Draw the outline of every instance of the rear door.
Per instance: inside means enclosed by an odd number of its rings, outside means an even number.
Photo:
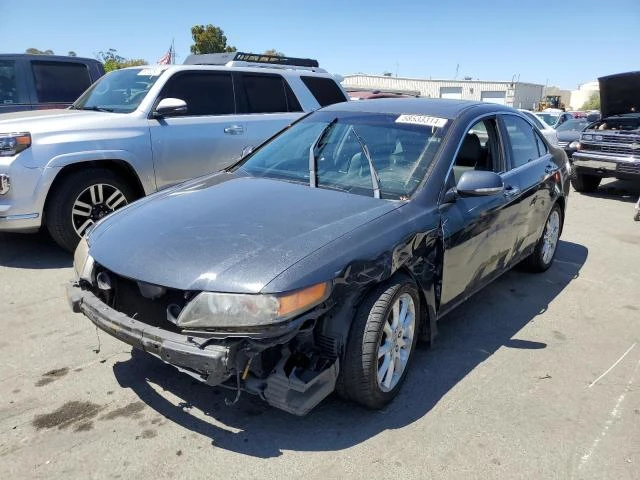
[[[510,173],[514,175],[520,187],[521,207],[519,218],[519,224],[521,243],[514,255],[519,256],[525,250],[535,244],[539,238],[547,215],[551,207],[553,191],[555,184],[553,177],[558,168],[543,138],[532,125],[517,115],[513,114],[502,114],[500,118],[507,144],[508,166]]]
[[[246,144],[246,128],[243,122],[243,115],[238,115],[232,74],[226,71],[201,71],[177,72],[168,80],[156,102],[164,98],[177,98],[187,102],[187,113],[158,119],[149,119],[150,132],[157,186],[161,189],[194,177],[217,171],[237,160]]]
[[[238,112],[243,114],[244,131],[243,136],[243,147],[255,147],[303,115],[301,106],[290,87],[281,75],[268,73],[235,72],[234,76],[236,83],[236,96],[238,103]]]
[[[465,171],[473,170],[489,170],[500,174],[505,185],[505,193],[476,197],[459,197],[453,202],[441,206],[444,253],[441,304],[440,308],[444,312],[485,285],[508,267],[513,255],[514,246],[518,241],[518,233],[513,224],[519,223],[520,191],[516,176],[506,170],[503,140],[495,116],[488,116],[476,122],[470,127],[461,141],[447,183],[447,188],[454,186]]]

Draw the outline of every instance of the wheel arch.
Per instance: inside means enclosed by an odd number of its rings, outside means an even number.
[[[53,180],[46,194],[43,212],[43,222],[47,211],[52,194],[67,176],[78,171],[90,168],[103,168],[111,170],[118,175],[134,189],[137,198],[145,197],[145,189],[141,180],[138,174],[132,165],[128,161],[117,159],[102,159],[98,160],[89,160],[76,162],[68,164],[62,167]]]

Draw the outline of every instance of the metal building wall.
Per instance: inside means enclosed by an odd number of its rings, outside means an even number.
[[[480,101],[482,91],[504,91],[506,104],[518,108],[532,108],[535,103],[539,102],[542,96],[543,85],[515,82],[490,82],[480,81],[415,79],[367,75],[346,75],[341,83],[346,87],[360,87],[364,89],[385,89],[419,91],[422,97],[440,98],[440,87],[462,87],[462,99]]]

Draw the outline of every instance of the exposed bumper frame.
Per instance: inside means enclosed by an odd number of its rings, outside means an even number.
[[[197,373],[202,375],[202,381],[210,385],[217,385],[225,381],[232,375],[234,366],[234,353],[231,347],[208,343],[207,339],[172,332],[145,324],[111,308],[105,304],[91,292],[82,289],[76,284],[67,286],[67,298],[74,312],[84,314],[98,327],[118,339],[134,347],[145,351],[180,369],[184,369],[191,374]]]

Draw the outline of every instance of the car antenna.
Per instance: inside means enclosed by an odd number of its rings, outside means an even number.
[[[379,199],[380,197],[380,184],[378,174],[371,157],[368,148],[362,139],[353,126],[351,126],[353,132],[356,137],[367,160],[369,164],[370,172],[373,188],[373,197]]]
[[[316,140],[311,146],[309,150],[309,169],[310,175],[309,184],[311,188],[317,188],[317,159],[315,153],[316,148],[332,127],[338,120],[337,116],[323,128]]]

